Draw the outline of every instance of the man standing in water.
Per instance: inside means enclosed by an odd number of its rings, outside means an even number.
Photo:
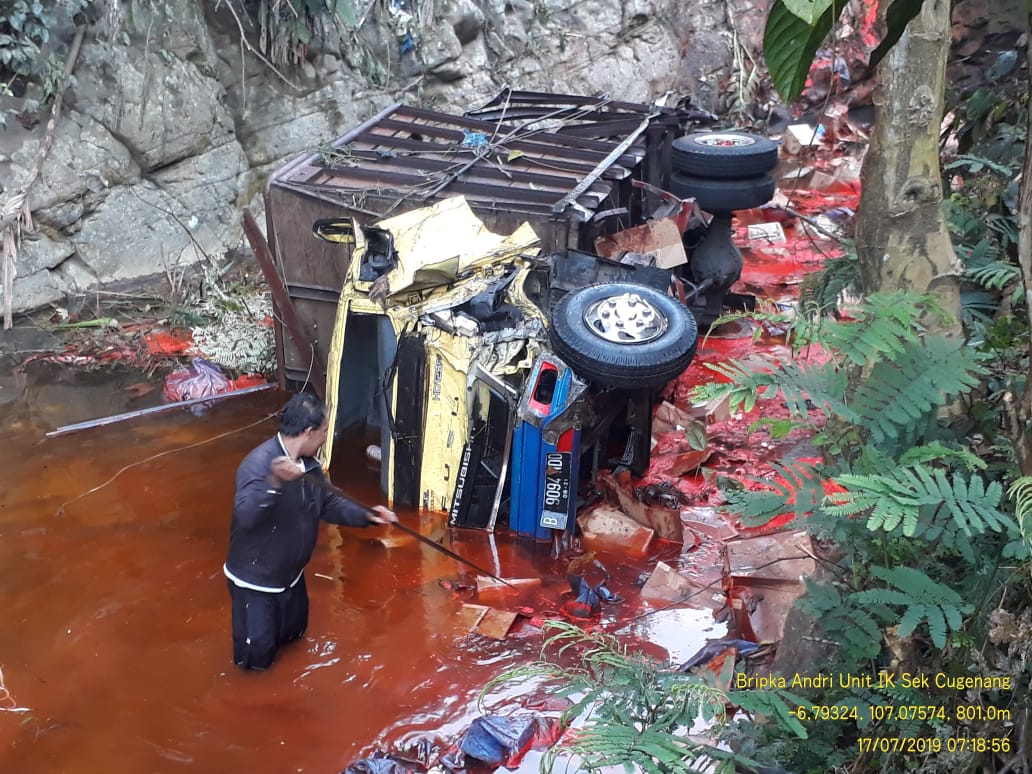
[[[300,638],[307,628],[309,608],[304,571],[316,544],[320,520],[342,525],[359,526],[397,522],[395,513],[383,506],[374,506],[371,510],[304,478],[327,479],[314,456],[325,442],[328,430],[327,410],[320,400],[311,394],[297,394],[290,399],[282,411],[279,433],[252,450],[238,467],[228,557],[223,567],[231,596],[234,662],[243,668],[260,670],[270,667],[280,646]]]

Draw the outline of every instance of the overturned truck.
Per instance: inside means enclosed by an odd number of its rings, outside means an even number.
[[[394,505],[446,513],[452,526],[494,529],[498,523],[527,538],[557,541],[573,533],[581,483],[593,481],[600,467],[625,466],[640,474],[648,465],[653,397],[688,366],[695,353],[698,325],[728,301],[742,262],[729,237],[731,207],[755,206],[768,198],[770,148],[745,135],[685,133],[693,123],[713,118],[699,111],[615,102],[609,99],[506,91],[483,107],[459,116],[394,105],[323,149],[294,160],[270,177],[265,194],[268,242],[247,218],[246,230],[274,293],[279,380],[288,389],[311,385],[330,405],[332,432],[324,452],[324,464],[332,465],[334,442],[344,432],[366,433],[381,450],[381,488]],[[692,180],[700,195],[721,207],[708,218],[696,205]],[[699,172],[715,167],[722,179],[712,183]]]

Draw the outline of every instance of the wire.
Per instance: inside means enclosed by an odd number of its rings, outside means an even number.
[[[120,469],[106,481],[62,503],[54,514],[59,517],[64,515],[64,511],[67,506],[83,498],[100,490],[114,482],[121,474],[134,467],[140,466],[166,455],[194,448],[245,430],[249,429],[278,416],[280,412],[276,411],[248,424],[216,435],[212,437],[187,445],[166,450],[126,465]]]

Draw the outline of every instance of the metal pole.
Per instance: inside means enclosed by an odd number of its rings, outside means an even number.
[[[174,402],[97,419],[85,421],[60,427],[45,434],[47,438],[57,437],[82,430],[89,429],[162,412],[176,408],[186,407],[200,403],[217,400],[227,397],[252,393],[276,387],[274,383],[269,383],[226,392],[210,396]]]

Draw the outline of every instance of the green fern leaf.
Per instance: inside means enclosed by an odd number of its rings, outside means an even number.
[[[904,452],[899,458],[898,463],[902,466],[925,464],[933,462],[958,462],[970,471],[983,470],[987,467],[987,463],[968,449],[956,448],[950,448],[937,441],[933,441],[927,444],[911,447]]]
[[[963,599],[957,592],[948,586],[937,582],[919,569],[906,566],[888,568],[877,566],[872,566],[869,571],[875,576],[918,599],[925,600],[935,603],[946,603],[959,606],[963,604]]]
[[[777,475],[776,479],[751,477],[751,481],[765,488],[755,491],[728,488],[723,490],[727,501],[722,509],[738,516],[744,525],[751,527],[762,526],[788,511],[793,511],[797,518],[801,518],[820,506],[824,498],[821,474],[814,466],[804,463],[786,465],[770,464]]]
[[[808,739],[808,733],[804,725],[793,715],[789,714],[785,696],[782,692],[776,690],[770,691],[746,690],[734,692],[731,697],[735,704],[742,709],[753,714],[776,719],[779,724],[801,739]],[[792,706],[798,706],[806,701],[800,697],[793,697]]]
[[[918,569],[906,566],[887,568],[874,566],[870,570],[872,574],[904,593],[909,599],[899,625],[898,634],[903,637],[911,635],[922,622],[926,622],[933,642],[938,647],[945,647],[948,631],[960,629],[963,623],[963,614],[971,609],[957,592],[948,586],[935,581]]]
[[[1032,546],[1032,476],[1024,476],[1015,480],[1008,489],[1008,496],[1014,503],[1016,524],[1022,537],[1023,549],[1016,547],[1012,549],[1012,553],[1021,553],[1029,551]]]
[[[878,623],[868,611],[861,608],[857,608],[852,611],[849,617],[855,625],[857,630],[863,632],[863,642],[878,642],[881,638],[881,628]]]
[[[934,645],[939,648],[945,648],[947,639],[947,623],[942,609],[933,605],[929,605],[925,607],[930,636]]]
[[[892,605],[907,605],[911,603],[912,599],[910,596],[900,591],[892,589],[879,588],[877,589],[870,589],[854,593],[851,598],[865,605],[879,604]]]
[[[918,342],[907,342],[899,355],[892,359],[875,362],[867,378],[860,383],[852,397],[852,407],[859,418],[859,424],[868,428],[875,443],[898,438],[901,432],[912,427],[928,417],[950,397],[963,393],[978,385],[984,369],[979,362],[979,356],[959,343],[940,337],[928,337]]]
[[[880,361],[887,355],[898,355],[903,353],[904,342],[917,342],[916,332],[923,311],[922,298],[899,292],[872,294],[857,314],[859,319],[849,322],[827,324],[822,330],[822,339],[825,345],[856,365],[864,365]]]
[[[924,606],[915,604],[906,608],[897,628],[897,635],[902,638],[910,636],[925,618]]]
[[[861,272],[854,242],[849,242],[842,256],[826,259],[823,264],[821,270],[812,272],[805,277],[800,288],[799,309],[804,320],[819,320],[827,313],[836,313],[841,296],[848,292],[859,295],[862,287]],[[800,343],[809,343],[818,339],[820,334],[807,332],[806,338]]]
[[[963,620],[960,609],[951,605],[946,605],[941,608],[943,614],[951,630],[958,631],[963,627]]]

